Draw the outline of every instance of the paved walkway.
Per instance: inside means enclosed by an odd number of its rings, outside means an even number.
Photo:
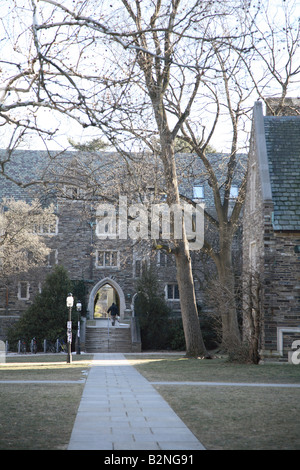
[[[89,372],[68,447],[69,450],[204,450],[203,446],[155,389],[126,359],[123,354],[117,353],[94,354],[93,364]]]

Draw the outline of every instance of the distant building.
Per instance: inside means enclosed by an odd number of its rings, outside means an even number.
[[[121,321],[130,320],[134,314],[134,303],[137,293],[137,282],[141,275],[143,265],[151,263],[155,266],[161,288],[161,294],[164,295],[175,316],[180,315],[180,304],[174,257],[161,250],[155,250],[150,239],[139,242],[130,238],[120,240],[118,237],[101,237],[99,230],[97,208],[99,201],[96,187],[110,180],[116,154],[108,153],[98,153],[96,163],[90,155],[85,155],[78,152],[65,152],[56,158],[43,151],[15,150],[10,163],[6,165],[6,170],[11,179],[1,177],[0,198],[9,197],[30,201],[33,196],[37,196],[44,204],[55,203],[56,225],[41,228],[40,233],[46,240],[51,252],[44,266],[13,277],[7,285],[0,282],[0,338],[5,339],[7,328],[17,320],[32,302],[36,294],[41,291],[42,284],[48,272],[57,264],[62,265],[66,268],[71,279],[82,283],[85,288],[85,299],[81,299],[86,309],[86,328],[94,328],[98,321],[107,316],[107,310],[113,301],[118,305]],[[180,191],[183,196],[196,202],[205,204],[206,209],[213,213],[213,198],[207,173],[198,158],[189,154],[179,154],[178,159],[180,182]],[[199,252],[192,253],[196,297],[199,304],[203,303],[202,281],[203,269],[200,265]],[[84,174],[80,171],[89,164],[100,176],[95,187],[86,185]],[[235,176],[229,201],[234,203],[236,198],[241,175],[245,169],[245,156],[241,156],[243,164]],[[222,182],[221,175],[228,156],[224,155],[210,156],[219,166],[220,186]],[[16,184],[13,180],[27,183],[31,181],[47,182],[47,192],[41,184],[25,187]],[[146,188],[148,192],[140,197],[151,200],[153,182],[150,177]],[[120,188],[111,187],[111,196],[120,194]],[[146,202],[139,199],[137,194],[130,194],[127,199],[135,198],[135,202]],[[1,151],[0,156],[5,160],[5,151]],[[117,204],[116,209],[118,218],[120,209]],[[163,193],[160,202],[166,201]],[[240,244],[234,248],[240,252]]]

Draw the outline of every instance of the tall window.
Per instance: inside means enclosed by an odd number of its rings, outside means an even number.
[[[257,266],[257,248],[256,241],[254,241],[250,243],[249,258],[251,271],[255,271]]]
[[[143,272],[148,266],[147,260],[139,258],[134,258],[133,262],[134,272],[134,277],[139,278],[142,276]]]
[[[178,285],[176,284],[167,284],[166,289],[166,296],[167,300],[179,300],[179,292]]]
[[[21,300],[28,300],[30,296],[29,291],[29,283],[26,281],[20,281],[18,284],[18,299]]]
[[[171,255],[168,255],[160,251],[158,251],[157,254],[157,266],[162,267],[168,267],[172,266],[172,259]]]
[[[250,175],[250,211],[253,212],[254,212],[256,204],[256,165],[255,163],[251,166]]]
[[[47,266],[50,267],[54,266],[58,261],[58,250],[53,248],[47,257]]]
[[[135,261],[134,268],[135,268],[134,277],[139,278],[141,275],[141,261],[140,259],[136,259]]]

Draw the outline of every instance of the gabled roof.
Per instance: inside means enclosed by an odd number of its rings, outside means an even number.
[[[264,120],[267,151],[269,166],[270,180],[274,205],[274,218],[273,225],[275,230],[300,230],[300,117],[284,116],[266,116]]]
[[[300,231],[300,116],[263,116],[262,103],[256,102],[254,109],[254,124],[257,154],[258,158],[263,198],[265,202],[272,201],[274,206],[273,221],[274,230],[293,231]]]

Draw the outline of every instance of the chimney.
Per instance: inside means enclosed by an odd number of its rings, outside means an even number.
[[[266,108],[266,115],[269,116],[300,116],[300,98],[287,97],[282,102],[282,98],[265,98]]]

